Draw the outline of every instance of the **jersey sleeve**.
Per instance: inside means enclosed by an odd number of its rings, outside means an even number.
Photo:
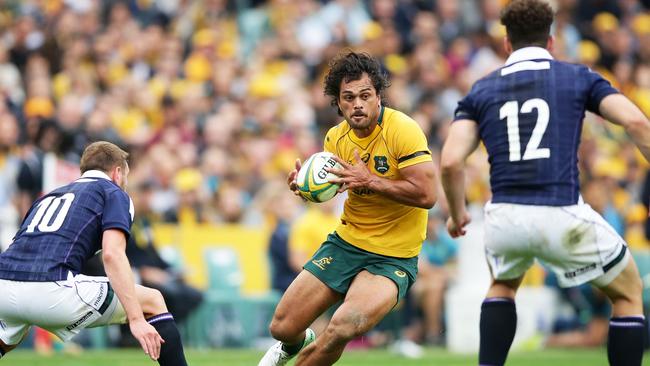
[[[475,106],[474,94],[471,92],[459,101],[454,113],[453,121],[464,120],[469,120],[478,121],[478,113]]]
[[[428,148],[427,139],[419,125],[414,121],[410,119],[402,120],[393,138],[395,157],[398,162],[398,169],[400,169],[423,162],[432,161],[431,154]]]
[[[619,93],[619,91],[611,85],[609,81],[608,81],[599,74],[590,69],[585,68],[586,79],[588,83],[588,91],[586,105],[586,109],[591,112],[600,115],[599,108],[601,102],[606,96]]]
[[[117,229],[123,231],[128,239],[130,236],[131,225],[133,221],[134,211],[133,204],[131,199],[126,192],[116,189],[107,194],[102,219],[102,231],[110,229]]]

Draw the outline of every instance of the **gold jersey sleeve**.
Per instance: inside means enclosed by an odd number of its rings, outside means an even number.
[[[348,192],[340,225],[335,229],[339,236],[352,245],[373,253],[389,256],[407,258],[418,255],[426,234],[427,210],[402,204],[368,189],[356,189]],[[354,162],[354,152],[356,149],[372,174],[392,180],[401,178],[399,170],[416,164],[432,160],[426,138],[418,124],[404,113],[388,108],[382,107],[378,125],[369,136],[362,138],[357,137],[345,121],[330,129],[325,137],[324,150],[331,152],[348,162]]]

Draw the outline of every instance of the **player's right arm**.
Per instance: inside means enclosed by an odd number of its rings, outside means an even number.
[[[604,118],[611,122],[622,126],[634,142],[646,159],[650,162],[650,123],[641,110],[631,101],[626,97],[621,94],[611,94],[603,98],[599,106],[599,112]]]
[[[450,215],[447,225],[448,231],[452,237],[457,237],[465,234],[464,227],[469,223],[470,219],[465,207],[465,162],[467,158],[478,146],[479,142],[478,124],[475,121],[467,119],[461,119],[452,123],[446,140],[441,153],[441,181],[448,203]]]
[[[158,359],[161,347],[162,339],[154,327],[146,321],[141,307],[136,295],[135,284],[129,262],[125,252],[126,246],[126,236],[120,229],[108,229],[103,232],[102,247],[102,257],[108,278],[126,313],[130,329],[133,335],[139,342],[146,354],[154,360]]]

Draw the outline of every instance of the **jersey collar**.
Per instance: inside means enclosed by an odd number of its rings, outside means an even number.
[[[553,57],[547,49],[539,47],[524,47],[512,52],[506,61],[505,66],[510,65],[521,61],[543,59],[548,59],[552,61]]]
[[[101,178],[109,180],[111,180],[111,178],[105,173],[101,171],[97,170],[88,170],[80,177],[83,178]]]

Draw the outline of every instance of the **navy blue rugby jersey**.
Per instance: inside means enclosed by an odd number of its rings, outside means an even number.
[[[460,101],[456,110],[454,120],[470,119],[477,122],[480,137],[487,149],[490,166],[490,180],[494,203],[512,203],[538,205],[561,206],[577,204],[579,197],[579,178],[577,154],[585,111],[599,113],[599,105],[603,98],[618,91],[611,86],[609,82],[585,66],[556,61],[545,48],[527,47],[513,52],[504,66],[476,82],[469,94]]]
[[[99,171],[87,171],[78,180],[57,189],[35,201],[25,217],[13,242],[6,251],[0,254],[0,278],[21,281],[50,281],[65,280],[69,272],[75,275],[80,272],[84,263],[101,249],[103,232],[108,229],[117,229],[123,231],[128,239],[133,218],[134,210],[130,197],[104,173]]]

